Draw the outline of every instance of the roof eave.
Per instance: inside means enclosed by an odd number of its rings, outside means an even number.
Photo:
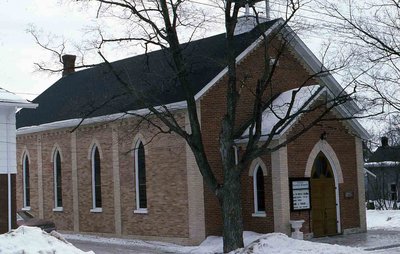
[[[134,110],[124,113],[118,113],[114,114],[88,118],[84,119],[80,118],[70,119],[53,122],[43,124],[34,126],[30,126],[22,127],[17,129],[17,135],[20,135],[33,133],[51,130],[58,129],[75,127],[80,125],[84,125],[100,123],[105,122],[110,122],[129,117],[139,116],[143,116],[152,112],[149,109],[145,108],[143,109]],[[169,111],[173,111],[187,108],[187,104],[185,100],[180,102],[173,103],[163,106],[158,106],[154,108],[162,108],[166,107]]]
[[[320,73],[322,71],[327,73],[318,77],[333,93],[333,94],[337,96],[344,95],[345,92],[343,88],[337,81],[329,72],[320,61],[312,52],[294,31],[287,25],[283,27],[283,31],[285,31],[284,35],[290,36],[290,44],[293,48],[296,53],[299,54],[301,60],[308,66],[309,66],[312,71],[316,73]],[[349,99],[348,105],[350,112],[355,113],[359,112],[360,110],[359,106],[353,101]]]
[[[38,104],[32,103],[26,102],[28,103],[20,102],[14,102],[0,101],[0,106],[16,107],[19,108],[37,108],[38,106]]]

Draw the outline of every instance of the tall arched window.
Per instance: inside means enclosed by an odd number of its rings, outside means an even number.
[[[54,184],[54,200],[55,208],[61,208],[63,207],[62,196],[62,179],[61,162],[61,158],[60,154],[58,150],[56,150],[54,154],[53,161]]]
[[[255,214],[265,214],[265,197],[264,176],[263,171],[261,167],[262,166],[257,165],[254,172],[253,176],[254,196],[254,204]]]
[[[23,206],[25,208],[30,208],[30,174],[29,159],[27,154],[24,155],[23,164]]]
[[[147,211],[147,204],[146,183],[146,175],[145,154],[145,150],[142,142],[140,140],[136,146],[135,153],[135,166],[136,198],[136,205],[137,211]]]
[[[96,145],[92,151],[92,193],[93,211],[101,211],[102,204],[101,187],[101,165],[100,154],[98,149]]]

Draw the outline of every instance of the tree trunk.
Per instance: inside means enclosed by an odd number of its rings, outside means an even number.
[[[243,240],[243,220],[242,213],[241,192],[241,188],[240,175],[231,174],[225,176],[223,191],[222,195],[221,204],[223,224],[223,248],[225,254],[236,249],[244,247]]]

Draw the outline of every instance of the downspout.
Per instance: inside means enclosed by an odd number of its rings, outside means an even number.
[[[9,114],[6,121],[6,145],[7,161],[6,166],[7,164],[7,172],[8,190],[8,231],[11,231],[11,225],[12,221],[11,218],[12,212],[11,205],[12,207],[11,192],[11,179],[9,167],[9,141],[8,126]]]
[[[11,184],[11,177],[9,172],[9,170],[7,174],[8,176],[8,220],[8,231],[11,231],[12,219],[12,208],[11,210],[12,205]],[[8,162],[7,163],[8,165]]]

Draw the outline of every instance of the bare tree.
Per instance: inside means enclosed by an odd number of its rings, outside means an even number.
[[[394,0],[372,1],[369,0],[365,1],[351,0],[347,1],[332,1],[320,0],[318,6],[318,12],[325,16],[328,21],[327,25],[330,31],[334,30],[339,39],[336,41],[339,45],[340,51],[353,55],[353,65],[349,70],[348,74],[362,90],[368,104],[373,107],[378,106],[379,110],[383,109],[387,114],[398,113],[400,108],[400,91],[398,83],[400,76],[400,7],[399,2]]]
[[[265,61],[255,79],[242,78],[239,74],[235,52],[235,32],[240,12],[248,6],[254,9],[257,22],[261,23],[254,1],[237,1],[227,0],[219,5],[223,12],[226,35],[226,66],[228,66],[226,88],[226,109],[219,128],[219,147],[222,169],[212,167],[206,152],[201,128],[193,85],[188,78],[191,70],[183,52],[188,44],[180,41],[199,37],[197,32],[203,30],[210,18],[207,13],[194,9],[191,1],[178,0],[164,1],[151,1],[99,0],[93,1],[77,0],[85,4],[97,4],[97,17],[111,17],[121,21],[128,29],[122,34],[109,34],[100,28],[96,29],[99,38],[94,45],[102,59],[130,95],[139,100],[142,106],[148,109],[152,116],[136,115],[145,121],[156,124],[151,120],[154,116],[164,124],[155,126],[163,133],[176,133],[186,141],[193,153],[205,183],[219,201],[223,219],[224,253],[243,247],[243,225],[241,201],[241,175],[251,162],[257,157],[277,150],[296,139],[317,124],[326,121],[338,120],[330,115],[331,110],[344,103],[348,103],[354,92],[345,93],[344,89],[331,96],[326,96],[324,100],[318,100],[308,108],[295,106],[303,87],[318,83],[319,78],[327,75],[331,72],[343,67],[342,65],[328,70],[322,66],[299,83],[299,87],[291,92],[289,100],[277,108],[270,103],[283,92],[274,86],[274,77],[281,54],[285,52],[296,35],[287,26],[303,3],[298,0],[290,0],[286,2],[286,19],[279,21],[274,33],[266,35],[262,25],[258,26],[260,36],[263,36],[263,49]],[[173,110],[164,105],[156,106],[147,101],[148,97],[138,93],[127,78],[120,74],[108,60],[102,49],[111,43],[122,47],[130,44],[143,46],[146,51],[157,46],[169,54],[170,64],[178,81],[177,89],[184,90],[186,104],[190,125],[188,129],[180,125],[176,119]],[[272,142],[275,135],[300,115],[307,113],[314,114],[313,118],[302,123],[285,141],[279,144]],[[250,91],[252,95],[251,109],[245,121],[238,121],[237,116],[243,89]],[[277,119],[267,136],[263,131],[263,113],[266,109]],[[244,151],[236,164],[235,160],[235,140],[242,138],[245,132],[247,141]],[[35,36],[37,43],[47,50],[53,51],[62,62],[61,56],[65,47],[55,50]],[[188,29],[190,35],[182,36],[180,32],[182,28]],[[221,169],[223,174],[223,180],[219,180],[215,175]],[[39,69],[50,70],[39,63]],[[88,67],[83,63],[82,67]]]

